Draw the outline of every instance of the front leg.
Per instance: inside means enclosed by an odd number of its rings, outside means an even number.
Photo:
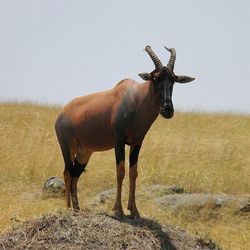
[[[138,211],[136,206],[135,195],[136,183],[136,179],[138,175],[137,168],[138,157],[141,146],[141,144],[138,145],[130,147],[130,153],[129,160],[130,164],[129,173],[129,183],[130,181],[129,190],[129,196],[128,205],[127,209],[130,210],[132,218],[140,218],[140,215]]]
[[[115,144],[115,150],[116,162],[117,180],[117,190],[116,199],[114,207],[115,215],[118,218],[122,218],[122,217],[124,214],[122,207],[121,199],[122,185],[123,180],[125,175],[125,168],[124,164],[125,156],[125,142],[122,140],[117,140]]]

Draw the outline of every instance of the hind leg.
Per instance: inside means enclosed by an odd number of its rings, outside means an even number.
[[[76,144],[75,142],[70,136],[66,137],[61,136],[60,132],[59,134],[58,132],[57,134],[61,149],[64,160],[65,166],[64,173],[63,171],[65,185],[66,197],[66,206],[69,208],[71,204],[70,199],[71,194],[72,178],[72,167],[75,156],[76,148]]]
[[[92,153],[85,148],[80,145],[78,145],[77,150],[76,157],[73,164],[72,169],[72,176],[71,185],[70,189],[72,202],[73,208],[76,211],[80,211],[78,198],[77,191],[77,186],[78,180],[80,176],[84,171],[86,167],[90,157]]]
[[[70,208],[70,194],[71,186],[72,178],[67,169],[65,168],[63,173],[64,175],[65,188],[66,194],[66,204],[67,208]]]
[[[77,184],[80,176],[83,172],[87,164],[88,163],[82,164],[81,164],[75,159],[73,167],[73,171],[71,179],[71,183],[70,190],[71,197],[73,208],[75,211],[79,211],[80,210],[79,205],[78,197],[77,192]]]
[[[71,197],[72,182],[73,180],[72,168],[75,156],[76,148],[76,143],[73,139],[68,141],[70,142],[68,143],[69,147],[64,147],[63,154],[65,163],[64,176],[65,185],[66,191],[66,204],[69,209],[71,205],[70,199]]]
[[[78,179],[84,170],[90,157],[92,153],[76,141],[72,132],[71,123],[64,115],[60,115],[57,119],[55,124],[55,128],[57,136],[61,149],[64,160],[65,165],[64,174],[65,185],[66,191],[66,203],[67,207],[70,207],[70,198],[71,198],[74,210],[79,210],[79,204],[77,194],[77,185]]]

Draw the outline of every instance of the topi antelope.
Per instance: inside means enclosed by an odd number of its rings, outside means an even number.
[[[137,172],[137,164],[139,152],[144,138],[147,132],[159,114],[168,119],[174,115],[174,109],[172,101],[172,96],[173,86],[175,82],[183,83],[192,82],[194,78],[181,75],[175,75],[174,71],[174,67],[176,56],[176,52],[174,48],[169,49],[165,47],[171,54],[168,64],[164,66],[149,45],[145,49],[156,67],[151,73],[142,73],[138,75],[146,82],[139,84],[130,79],[125,79],[119,82],[115,87],[110,90],[76,98],[64,107],[56,120],[55,127],[57,136],[61,149],[65,164],[64,175],[66,191],[66,202],[68,208],[72,200],[73,210],[79,210],[79,204],[77,194],[77,183],[80,176],[84,170],[93,152],[107,150],[115,148],[116,167],[117,177],[117,191],[114,209],[116,217],[121,218],[124,214],[122,207],[121,198],[122,183],[124,178],[125,172],[124,162],[125,160],[125,145],[130,145],[129,166],[129,196],[127,209],[130,210],[132,217],[137,218],[140,216],[136,206],[135,195]]]

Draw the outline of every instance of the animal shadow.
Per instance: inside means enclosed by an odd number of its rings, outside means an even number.
[[[134,219],[129,216],[125,216],[121,219],[119,219],[116,217],[108,215],[112,218],[118,220],[122,223],[126,223],[132,225],[132,226],[146,229],[150,230],[155,236],[155,237],[159,239],[161,245],[161,249],[166,250],[177,250],[177,249],[172,243],[170,238],[166,232],[164,232],[161,225],[155,221],[147,218]]]

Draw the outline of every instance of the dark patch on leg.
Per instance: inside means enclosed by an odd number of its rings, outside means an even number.
[[[124,140],[118,140],[117,142],[116,140],[115,147],[116,165],[118,166],[123,160],[124,163],[125,159],[125,145]]]
[[[140,144],[138,145],[137,145],[133,147],[131,153],[130,151],[129,159],[130,167],[134,166],[137,162],[138,161],[139,151],[140,153],[141,144]]]
[[[76,157],[71,167],[68,168],[69,174],[70,172],[71,177],[80,177],[80,176],[85,170],[87,163],[85,164],[81,164],[77,161]]]

